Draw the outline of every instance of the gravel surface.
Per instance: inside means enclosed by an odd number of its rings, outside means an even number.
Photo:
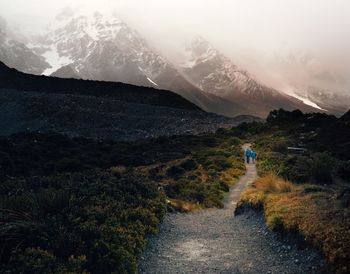
[[[247,172],[234,187],[226,200],[226,205],[224,209],[209,209],[187,214],[173,213],[167,215],[160,228],[160,233],[150,239],[148,248],[140,261],[139,273],[276,273],[325,273],[325,262],[317,253],[307,247],[299,245],[294,241],[283,239],[278,235],[267,228],[262,214],[252,210],[234,217],[234,211],[240,192],[246,187],[253,182],[256,177],[256,169],[254,165],[247,165]]]

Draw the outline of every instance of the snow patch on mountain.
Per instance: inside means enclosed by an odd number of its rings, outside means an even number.
[[[315,108],[323,111],[328,111],[324,109],[320,107],[320,106],[313,102],[309,99],[297,94],[293,92],[291,92],[287,93],[287,94],[295,98],[300,100],[305,104]]]
[[[153,85],[158,86],[158,84],[153,81],[153,80],[148,77],[147,76],[147,80],[153,84]]]
[[[49,76],[50,75],[54,72],[58,70],[60,68],[69,64],[73,62],[73,60],[67,56],[60,56],[55,46],[53,46],[50,50],[44,53],[43,56],[48,63],[49,63],[51,67],[46,69],[42,74],[45,75]]]

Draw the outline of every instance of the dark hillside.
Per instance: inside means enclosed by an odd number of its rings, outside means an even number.
[[[24,91],[32,91],[44,93],[57,93],[64,94],[87,95],[91,95],[101,97],[109,97],[118,100],[127,102],[145,104],[192,110],[200,110],[200,108],[178,95],[169,91],[155,89],[146,87],[142,87],[121,83],[98,81],[71,79],[66,79],[51,77],[31,75],[20,72],[14,69],[7,67],[4,63],[0,62],[0,88],[5,89],[12,89]]]

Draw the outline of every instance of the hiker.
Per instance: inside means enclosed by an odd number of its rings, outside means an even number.
[[[246,160],[247,164],[249,164],[250,163],[251,151],[249,147],[248,146],[245,152]]]
[[[251,153],[252,162],[255,164],[257,156],[257,154],[255,150],[252,150]]]

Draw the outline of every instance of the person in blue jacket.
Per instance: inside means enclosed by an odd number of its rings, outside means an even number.
[[[251,153],[252,162],[255,164],[257,156],[257,154],[255,150],[252,150]]]
[[[246,160],[247,164],[249,164],[250,163],[251,151],[249,147],[248,146],[245,152]]]

